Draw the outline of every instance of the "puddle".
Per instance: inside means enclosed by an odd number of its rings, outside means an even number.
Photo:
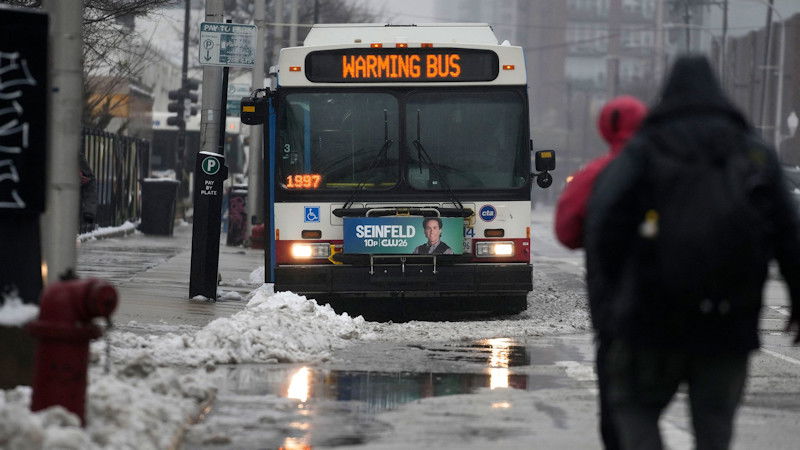
[[[363,411],[375,413],[396,408],[401,404],[429,397],[472,393],[481,388],[507,388],[529,390],[553,386],[553,381],[537,377],[539,386],[531,384],[527,374],[516,374],[506,367],[488,367],[485,373],[448,373],[384,372],[325,370],[305,366],[299,367],[236,366],[228,368],[222,378],[220,390],[238,395],[272,395],[296,400],[302,403],[311,403],[326,401],[359,402]]]
[[[488,339],[473,342],[399,345],[374,343],[352,350],[362,358],[358,361],[340,360],[332,367],[283,364],[222,366],[217,368],[219,394],[216,404],[204,423],[194,427],[187,437],[190,448],[238,448],[263,447],[303,448],[322,446],[355,445],[372,440],[392,427],[376,418],[379,413],[395,409],[404,404],[431,397],[474,393],[480,389],[506,388],[532,391],[561,385],[558,376],[542,374],[531,375],[520,369],[535,364],[549,365],[564,358],[566,353],[574,353],[570,346],[553,346],[541,341],[529,347],[510,339]],[[401,367],[414,367],[415,370],[396,370]]]

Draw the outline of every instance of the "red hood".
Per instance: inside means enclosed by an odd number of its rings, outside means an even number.
[[[624,145],[632,136],[636,131],[647,112],[646,106],[639,100],[631,96],[621,96],[613,99],[605,104],[600,113],[598,120],[598,127],[600,132],[603,137],[610,145],[610,151],[614,154],[618,153]]]

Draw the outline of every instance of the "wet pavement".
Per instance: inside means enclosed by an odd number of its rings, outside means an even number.
[[[502,338],[467,342],[419,344],[367,343],[336,353],[330,363],[308,366],[286,364],[222,366],[217,369],[219,391],[217,400],[205,419],[188,432],[185,448],[293,448],[355,446],[369,443],[392,431],[395,426],[380,419],[381,414],[427,398],[453,396],[498,389],[507,391],[576,390],[587,393],[585,386],[567,375],[564,367],[583,364],[590,372],[591,361],[584,360],[591,352],[591,341],[587,335],[569,338],[550,338],[527,342]],[[570,415],[558,410],[546,411],[565,427]],[[592,406],[594,399],[586,394],[585,404]]]

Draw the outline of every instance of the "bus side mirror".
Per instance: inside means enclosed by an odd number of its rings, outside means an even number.
[[[537,185],[541,188],[547,188],[552,184],[553,178],[548,172],[554,170],[556,166],[555,151],[550,150],[535,151],[535,168],[538,173],[532,174],[536,179]]]
[[[543,150],[535,152],[535,168],[537,172],[545,172],[555,170],[556,164],[555,151],[551,150]]]
[[[247,125],[259,125],[265,123],[267,114],[267,97],[260,97],[251,96],[241,98],[240,114],[241,122]]]

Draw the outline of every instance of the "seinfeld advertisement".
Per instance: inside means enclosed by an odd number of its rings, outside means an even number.
[[[450,255],[463,253],[463,218],[419,217],[367,217],[365,218],[344,218],[344,253],[353,254],[406,254],[429,255]]]

